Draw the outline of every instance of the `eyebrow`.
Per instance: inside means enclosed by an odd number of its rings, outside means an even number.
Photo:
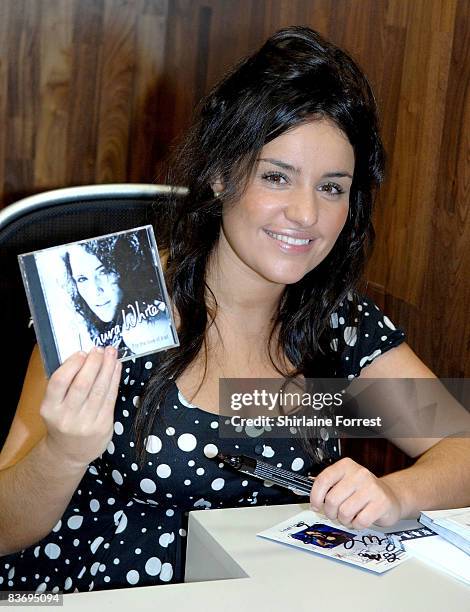
[[[259,158],[258,161],[262,161],[270,163],[279,167],[285,170],[290,171],[298,175],[302,172],[300,169],[287,163],[280,160],[275,159],[271,158]],[[353,176],[348,172],[344,170],[329,172],[322,175],[322,178],[349,178],[353,181]]]

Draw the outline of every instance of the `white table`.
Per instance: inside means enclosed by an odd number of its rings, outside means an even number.
[[[95,610],[118,612],[132,610],[206,612],[210,611],[233,612],[323,611],[380,612],[470,612],[470,588],[421,562],[412,559],[381,575],[258,537],[254,534],[309,508],[305,503],[280,506],[242,508],[191,512],[189,521],[186,584],[134,588],[64,595],[64,610],[91,612]],[[415,527],[415,521],[403,521],[389,531]]]

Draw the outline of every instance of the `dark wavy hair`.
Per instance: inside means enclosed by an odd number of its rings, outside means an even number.
[[[246,187],[260,151],[264,145],[296,126],[320,119],[329,120],[346,135],[354,150],[355,166],[350,196],[350,212],[345,226],[328,256],[314,269],[297,282],[286,287],[280,300],[269,343],[275,330],[279,331],[277,348],[295,367],[295,372],[281,372],[270,354],[273,365],[283,376],[334,376],[336,372],[335,358],[329,346],[331,339],[329,318],[350,291],[354,297],[375,237],[371,219],[375,189],[383,179],[384,149],[379,135],[376,103],[367,78],[349,55],[307,27],[290,27],[277,32],[254,54],[241,62],[219,82],[201,102],[192,126],[173,157],[169,180],[172,185],[185,184],[189,189],[187,197],[174,199],[168,209],[166,221],[167,232],[160,244],[168,249],[166,276],[169,294],[180,316],[180,347],[167,352],[147,385],[134,425],[140,462],[145,460],[144,443],[152,428],[159,406],[170,389],[172,379],[176,380],[203,349],[207,360],[206,331],[215,320],[217,305],[206,279],[206,267],[220,234],[222,202],[236,202]],[[217,199],[210,187],[218,177],[224,184],[223,194]]]
[[[137,300],[141,306],[159,300],[164,300],[153,269],[153,262],[140,242],[138,232],[134,232],[108,236],[88,241],[81,245],[85,251],[97,257],[106,272],[117,274],[117,283],[122,292],[122,296],[117,309],[126,307],[128,303],[133,303]],[[79,292],[76,282],[73,277],[69,253],[67,252],[63,255],[67,276],[67,283],[75,310],[83,317],[92,340],[116,325],[118,315],[109,323],[103,322],[90,308]],[[136,283],[136,279],[145,279],[145,281]]]

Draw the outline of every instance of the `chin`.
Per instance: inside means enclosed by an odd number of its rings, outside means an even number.
[[[300,281],[308,272],[308,270],[274,270],[266,270],[262,272],[263,277],[273,283],[284,285],[291,285],[296,283]]]

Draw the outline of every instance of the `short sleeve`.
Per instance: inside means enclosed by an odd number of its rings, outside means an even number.
[[[332,336],[330,346],[337,354],[339,360],[337,376],[350,379],[359,376],[361,370],[379,356],[404,342],[406,338],[404,330],[397,327],[391,321],[370,298],[359,295],[349,294],[347,299],[342,302],[336,312],[332,314],[330,321]]]

